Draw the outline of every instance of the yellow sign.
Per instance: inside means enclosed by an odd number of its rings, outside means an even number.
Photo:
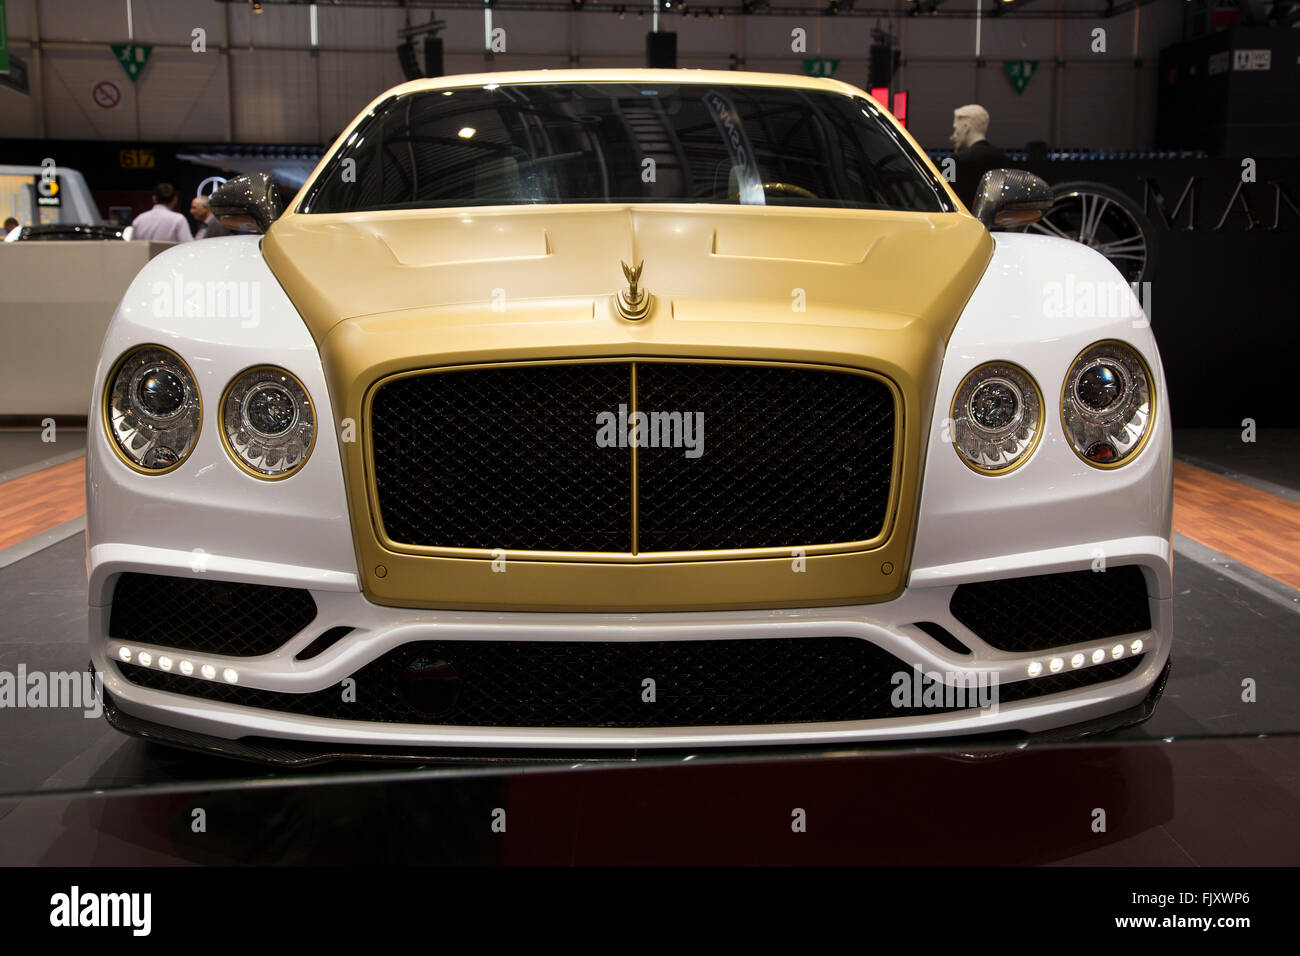
[[[121,149],[119,155],[120,167],[126,169],[150,169],[155,168],[156,164],[154,150],[145,148]]]

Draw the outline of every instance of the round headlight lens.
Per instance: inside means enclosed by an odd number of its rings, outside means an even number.
[[[142,371],[135,389],[138,405],[154,418],[164,420],[172,418],[183,409],[185,400],[185,385],[179,376],[164,366],[155,366]]]
[[[1126,387],[1125,378],[1118,367],[1105,361],[1099,360],[1082,371],[1075,382],[1075,395],[1081,406],[1095,412],[1104,411],[1112,407],[1123,398]]]
[[[305,387],[287,370],[271,366],[261,366],[243,371],[227,388],[221,407],[221,431],[233,459],[245,470],[257,477],[271,479],[286,477],[299,469],[310,455],[315,435],[314,409]]]
[[[174,352],[151,344],[129,353],[120,360],[109,381],[105,405],[106,428],[122,458],[138,470],[151,473],[163,473],[176,467],[186,459],[196,444],[201,421],[201,405],[198,387],[188,367]]]
[[[262,383],[250,389],[243,404],[243,414],[244,424],[257,434],[267,438],[277,438],[289,431],[298,420],[297,401],[288,389],[276,383]]]
[[[1113,467],[1130,461],[1140,450],[1148,433],[1154,405],[1149,372],[1140,355],[1131,347],[1118,342],[1099,342],[1084,350],[1073,362],[1066,376],[1062,401],[1062,422],[1069,442],[1078,456],[1098,467]]]
[[[985,432],[995,432],[1004,429],[1013,423],[1022,411],[1023,405],[1020,391],[1011,383],[1001,379],[993,379],[984,382],[974,389],[969,404],[970,419],[975,426]]]
[[[978,367],[964,378],[954,397],[951,435],[955,449],[966,464],[982,474],[999,474],[1016,468],[1030,456],[1041,434],[1042,400],[1036,384],[1023,370],[1008,363],[995,362]]]

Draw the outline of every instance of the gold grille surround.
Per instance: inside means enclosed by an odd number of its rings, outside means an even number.
[[[546,359],[444,366],[409,370],[383,377],[372,384],[365,394],[363,409],[366,495],[371,525],[381,547],[396,554],[492,561],[504,556],[506,561],[545,561],[550,562],[640,564],[773,558],[792,560],[796,549],[804,555],[843,554],[874,550],[884,544],[894,531],[899,503],[905,427],[904,402],[899,387],[887,376],[865,369],[819,364],[734,359],[639,357],[593,357],[574,359]],[[636,551],[639,507],[638,448],[631,446],[631,513],[633,552],[542,551],[515,549],[488,549],[419,545],[393,540],[384,527],[379,501],[371,424],[374,398],[383,386],[402,379],[452,372],[462,372],[516,367],[626,363],[630,369],[630,413],[637,412],[637,367],[641,364],[708,364],[807,370],[838,374],[853,374],[879,381],[888,388],[894,404],[894,428],[889,491],[881,531],[870,539],[830,543],[793,543],[774,547],[676,551]]]

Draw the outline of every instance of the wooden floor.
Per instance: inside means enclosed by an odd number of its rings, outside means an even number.
[[[1300,589],[1300,504],[1255,489],[1179,461],[1175,465],[1174,531],[1294,588]],[[0,549],[19,543],[84,514],[84,458],[78,459],[0,483]]]
[[[85,514],[84,475],[85,461],[83,457],[0,483],[0,550],[40,534]]]
[[[1175,462],[1174,530],[1294,588],[1300,589],[1300,504],[1247,486],[1193,466]]]

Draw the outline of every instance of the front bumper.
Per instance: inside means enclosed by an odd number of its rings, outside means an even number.
[[[111,606],[91,607],[92,663],[120,712],[132,718],[244,747],[278,739],[337,754],[344,749],[417,750],[428,748],[616,751],[762,745],[810,745],[1004,733],[1038,733],[1105,718],[1136,706],[1149,696],[1168,662],[1172,629],[1168,567],[1159,538],[1107,543],[1115,565],[1141,566],[1150,614],[1149,629],[1028,652],[999,651],[955,619],[949,607],[956,583],[910,588],[896,601],[855,607],[658,614],[571,614],[436,611],[378,606],[356,592],[312,590],[318,611],[314,622],[274,652],[254,657],[223,656],[108,638]],[[899,671],[944,675],[945,683],[996,681],[994,706],[904,708],[899,716],[874,716],[870,719],[684,726],[490,726],[325,717],[238,703],[236,694],[270,692],[261,696],[344,694],[345,683],[373,662],[414,644],[500,641],[611,646],[633,643],[815,640],[819,638],[857,639],[897,659]],[[192,661],[195,676],[206,663],[232,697],[222,700],[144,686],[120,660],[125,646],[138,666],[141,652]],[[1089,548],[1036,554],[1029,567],[1040,572],[1087,571]],[[296,657],[322,634],[337,626],[353,628],[346,638],[304,661]],[[919,622],[938,623],[972,652],[964,655],[915,625]],[[872,693],[888,698],[890,671],[882,670]],[[222,676],[227,667],[237,670],[237,686],[225,687]],[[1118,677],[1088,684],[1089,674],[1118,673]],[[390,693],[363,682],[357,693]],[[1049,672],[1052,659],[1063,661],[1061,675]],[[634,698],[641,689],[633,684],[619,691]],[[1034,661],[1043,666],[1037,678],[1027,677]],[[1061,678],[1080,677],[1062,691]],[[1119,661],[1110,656],[1115,646],[1124,649]],[[1092,661],[1098,650],[1106,653],[1098,665]],[[608,693],[608,688],[592,686],[591,693]]]

